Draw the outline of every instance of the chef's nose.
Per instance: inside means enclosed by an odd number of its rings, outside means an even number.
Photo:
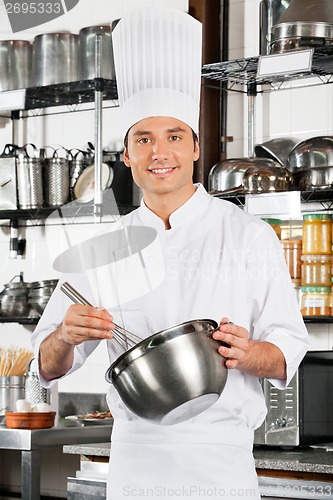
[[[152,152],[152,159],[155,161],[162,161],[168,158],[168,149],[167,145],[164,141],[160,140],[156,140],[153,145]]]

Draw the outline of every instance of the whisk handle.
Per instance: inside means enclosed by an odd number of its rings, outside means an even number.
[[[93,305],[87,301],[78,291],[67,282],[65,282],[60,286],[60,290],[68,296],[74,303],[79,304],[91,306]]]

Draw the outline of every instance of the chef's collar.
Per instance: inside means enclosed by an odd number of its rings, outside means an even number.
[[[196,217],[198,213],[202,211],[204,206],[208,205],[211,199],[211,197],[201,183],[195,183],[195,193],[190,197],[188,201],[181,206],[171,214],[169,220],[171,228],[170,230],[176,228],[185,222]],[[143,199],[142,198],[141,204],[138,210],[141,219],[144,225],[152,227],[159,231],[165,230],[165,226],[163,220],[159,217],[151,210],[148,208]]]

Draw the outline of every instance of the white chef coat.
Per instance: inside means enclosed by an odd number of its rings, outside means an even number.
[[[163,222],[142,202],[140,207],[123,218],[121,222],[123,227],[148,226],[156,230],[156,240],[145,249],[111,264],[80,274],[65,275],[59,282],[68,281],[93,303],[106,306],[112,314],[116,322],[144,337],[187,320],[210,317],[218,322],[225,315],[235,324],[247,328],[252,339],[269,341],[278,346],[285,356],[287,367],[287,381],[270,380],[276,387],[283,388],[289,383],[308,347],[308,338],[278,238],[268,224],[242,210],[230,202],[211,197],[199,183],[193,196],[170,216],[171,229],[165,230]],[[138,418],[125,407],[113,386],[108,390],[107,401],[115,420],[112,435],[108,493],[108,500],[119,500],[136,497],[201,499],[205,497],[216,498],[259,498],[258,488],[252,452],[254,429],[260,426],[267,412],[259,379],[235,369],[229,370],[226,386],[217,402],[198,416],[180,424],[165,426],[156,425]],[[40,342],[60,323],[70,302],[59,290],[59,284],[33,334],[34,349],[37,357]],[[78,369],[99,342],[90,340],[76,347],[73,366],[69,373]],[[119,355],[112,340],[107,342],[111,362]]]

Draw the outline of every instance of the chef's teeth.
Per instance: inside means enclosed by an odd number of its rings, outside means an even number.
[[[151,171],[154,173],[165,173],[173,169],[171,168],[167,168],[163,169],[152,169]]]

